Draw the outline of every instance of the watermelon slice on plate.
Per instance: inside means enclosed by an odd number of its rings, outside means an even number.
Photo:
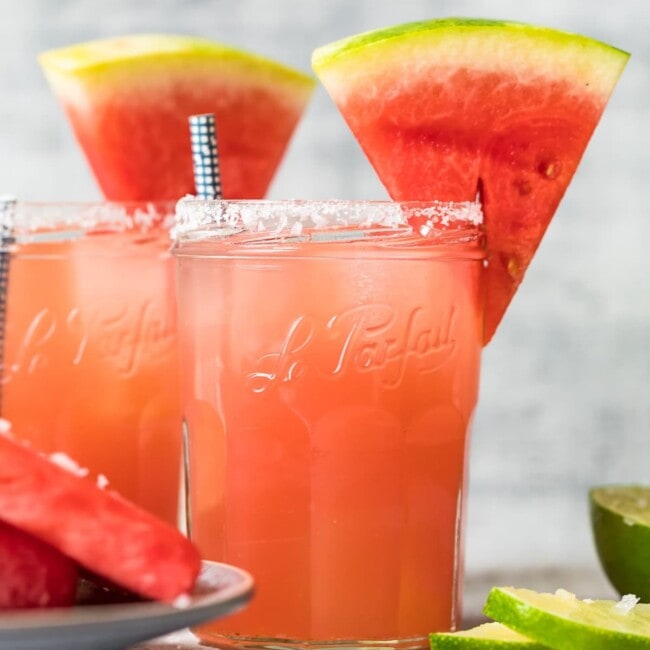
[[[203,39],[166,35],[133,35],[89,42],[46,52],[40,56],[40,63],[51,86],[61,103],[105,197],[110,200],[175,200],[194,192],[194,184],[188,118],[191,114],[214,113],[216,117],[224,198],[260,198],[264,196],[314,88],[313,78],[271,60]]]
[[[91,572],[143,597],[168,602],[191,591],[200,569],[200,556],[194,545],[173,527],[127,501],[111,490],[102,489],[75,469],[74,461],[60,456],[50,459],[6,435],[0,435],[0,520],[46,543]]]
[[[9,609],[44,607],[61,607],[74,605],[77,587],[77,564],[47,544],[20,530],[0,521],[0,610]]]
[[[481,197],[488,243],[484,342],[489,342],[514,294],[571,179],[629,56],[625,52],[586,37],[520,23],[456,18],[412,23],[357,35],[315,50],[311,63],[393,199],[466,201]]]

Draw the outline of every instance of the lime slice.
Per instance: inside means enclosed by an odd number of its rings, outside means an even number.
[[[622,594],[633,593],[639,597],[642,602],[650,602],[650,488],[636,485],[606,486],[592,489],[589,494],[592,525],[596,547],[603,568],[613,586]]]
[[[452,650],[457,648],[468,650],[483,650],[507,648],[514,647],[523,650],[544,650],[548,647],[535,642],[524,636],[498,623],[486,623],[468,630],[451,633],[434,633],[430,635],[430,645],[432,650]]]
[[[554,650],[602,650],[623,649],[627,650],[650,649],[650,604],[636,604],[636,597],[626,596],[618,602],[607,600],[582,600],[567,591],[559,590],[554,594],[540,593],[530,590],[505,587],[491,589],[484,610],[489,617]]]

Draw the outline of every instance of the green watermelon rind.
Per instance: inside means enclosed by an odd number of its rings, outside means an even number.
[[[368,46],[385,46],[388,42],[405,37],[412,38],[420,33],[429,39],[432,32],[438,31],[447,36],[456,34],[460,35],[468,31],[488,31],[493,35],[499,32],[510,34],[520,33],[527,38],[535,37],[562,45],[569,43],[592,50],[601,49],[610,55],[615,51],[626,59],[630,56],[628,52],[592,38],[578,34],[546,27],[542,27],[520,22],[474,18],[451,17],[447,18],[413,22],[365,32],[348,37],[316,49],[312,56],[312,64],[315,69],[323,68],[335,62],[337,58],[343,57],[347,58],[357,50],[359,54]]]
[[[348,90],[354,92],[353,78],[359,77],[381,81],[393,74],[397,78],[408,78],[418,67],[420,61],[429,59],[451,68],[464,68],[536,76],[557,81],[564,80],[581,92],[602,98],[608,97],[627,62],[629,53],[592,38],[564,31],[516,22],[455,18],[416,22],[372,31],[349,37],[317,49],[312,53],[312,68],[329,89],[338,88],[339,98],[343,99]]]
[[[149,65],[153,62],[160,62],[163,70],[167,59],[186,65],[205,66],[210,59],[222,62],[225,71],[233,66],[237,67],[238,74],[245,73],[287,83],[311,92],[317,83],[313,76],[269,58],[224,44],[202,38],[165,34],[135,34],[117,38],[100,39],[44,52],[37,58],[48,77],[96,77],[107,80],[111,71],[123,71],[126,66],[132,66],[135,71],[139,64]]]

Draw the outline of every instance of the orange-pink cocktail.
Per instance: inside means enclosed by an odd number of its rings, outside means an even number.
[[[168,225],[173,213],[173,205],[89,203],[58,204],[18,203],[3,211],[5,231],[10,239],[3,244],[2,255],[8,270],[5,304],[1,416],[11,421],[16,437],[30,441],[39,452],[63,453],[87,469],[92,476],[104,475],[112,488],[172,524],[177,524],[180,480],[181,420],[178,381],[174,261],[169,251]]]
[[[198,631],[204,639],[222,644],[360,644],[367,642],[423,646],[430,631],[448,629],[457,621],[462,560],[462,525],[468,432],[477,399],[482,336],[482,282],[483,254],[478,205],[343,202],[213,202],[187,199],[178,206],[179,224],[175,249],[179,281],[179,328],[183,408],[188,432],[189,516],[191,535],[206,558],[233,563],[254,573],[258,594],[246,611]]]

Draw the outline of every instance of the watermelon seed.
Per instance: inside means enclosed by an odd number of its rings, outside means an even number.
[[[507,270],[509,274],[513,279],[518,279],[520,272],[520,265],[515,257],[509,257],[507,264]]]
[[[538,167],[538,171],[541,176],[549,180],[553,180],[558,177],[561,171],[562,166],[560,162],[555,160],[544,160],[539,163]]]
[[[513,185],[520,195],[525,196],[529,195],[532,190],[532,185],[527,179],[523,178],[518,178],[513,181]]]

